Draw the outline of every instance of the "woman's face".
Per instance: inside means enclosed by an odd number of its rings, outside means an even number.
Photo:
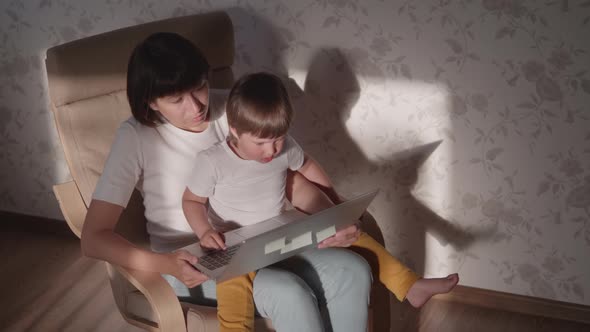
[[[187,91],[176,94],[169,95],[158,98],[149,105],[153,110],[159,112],[168,122],[177,127],[184,130],[196,132],[202,132],[207,128],[208,122],[209,100],[209,86],[207,80],[204,83]]]

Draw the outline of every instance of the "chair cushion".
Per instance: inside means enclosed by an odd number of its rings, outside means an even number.
[[[212,67],[211,88],[229,88],[233,82],[233,74],[231,68],[234,56],[234,41],[233,26],[228,15],[222,11],[168,19],[125,28],[74,41],[51,48],[47,52],[46,66],[51,103],[70,172],[87,207],[89,205],[94,188],[104,166],[109,149],[120,123],[131,115],[125,94],[127,61],[135,45],[152,33],[159,31],[176,32],[195,43],[203,52]]]
[[[122,121],[128,118],[131,114],[125,90],[119,91],[96,97],[85,99],[57,107],[55,115],[65,154],[71,173],[86,204],[88,207],[93,192],[99,177],[102,172],[111,145],[115,137],[116,131]]]

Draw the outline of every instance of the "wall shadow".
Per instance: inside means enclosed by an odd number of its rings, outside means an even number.
[[[439,216],[412,195],[412,189],[418,179],[419,168],[441,143],[441,141],[430,142],[374,161],[369,159],[351,136],[346,125],[362,93],[357,76],[358,68],[337,48],[318,49],[312,56],[308,66],[304,70],[308,71],[302,87],[289,77],[284,51],[288,46],[275,27],[263,18],[239,8],[231,8],[227,10],[236,26],[236,45],[246,53],[260,54],[263,59],[257,59],[257,64],[247,62],[245,72],[267,70],[284,77],[296,111],[295,121],[291,133],[308,153],[324,167],[337,186],[351,184],[359,193],[377,188],[383,189],[375,202],[381,205],[378,219],[367,219],[366,228],[369,234],[388,247],[389,251],[422,276],[425,270],[426,248],[426,233],[432,234],[443,246],[451,245],[458,250],[464,249],[476,241],[487,237],[494,232],[471,233]],[[394,299],[390,302],[389,292],[377,281],[372,293],[374,331],[388,331],[392,324],[419,320],[419,311],[412,308],[406,302],[400,303]],[[254,22],[257,40],[242,40],[241,22]],[[254,32],[243,32],[244,38]],[[394,240],[386,243],[385,239]]]
[[[348,132],[346,124],[359,98],[361,91],[353,68],[344,55],[337,49],[322,49],[315,53],[310,64],[303,89],[299,89],[293,82],[288,86],[298,111],[292,132],[307,152],[324,165],[336,183],[347,180],[357,183],[360,191],[382,188],[381,195],[392,194],[385,198],[387,211],[380,213],[387,217],[376,220],[372,218],[366,226],[368,233],[384,244],[384,233],[390,236],[395,233],[396,246],[387,249],[420,275],[424,274],[426,251],[426,232],[430,233],[442,243],[450,243],[458,249],[464,248],[475,240],[474,236],[456,226],[439,216],[412,195],[411,191],[417,180],[419,168],[441,143],[441,141],[433,142],[394,154],[376,162],[367,158],[361,149]],[[376,283],[373,292],[374,331],[389,331],[392,317],[389,313],[394,309],[398,312],[394,317],[404,316],[404,321],[418,319],[418,310],[412,310],[407,303],[397,304],[393,300],[390,307],[388,292],[380,283]]]

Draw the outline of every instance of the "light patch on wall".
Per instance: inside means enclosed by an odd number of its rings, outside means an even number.
[[[374,84],[369,80],[364,80],[359,100],[346,122],[346,127],[352,137],[367,157],[374,162],[388,161],[395,157],[397,153],[439,140],[444,139],[444,131],[440,128],[449,128],[448,103],[449,97],[446,87],[438,83],[393,80],[378,84]]]
[[[381,196],[397,195],[406,189],[397,189],[397,186],[408,186],[412,189],[411,194],[429,210],[434,214],[424,218],[416,235],[421,237],[424,252],[425,274],[440,275],[445,271],[451,272],[455,270],[454,262],[443,258],[454,253],[452,246],[441,245],[446,241],[452,243],[454,234],[442,232],[433,237],[428,235],[434,228],[451,226],[449,216],[445,216],[445,206],[450,203],[444,199],[451,196],[451,178],[447,176],[453,160],[453,136],[450,131],[454,102],[447,86],[443,84],[417,81],[373,79],[357,76],[359,92],[357,101],[348,109],[340,107],[337,116],[344,123],[343,127],[336,126],[331,129],[346,131],[343,135],[333,134],[340,139],[337,144],[354,144],[357,148],[340,146],[343,158],[340,164],[342,168],[348,168],[348,182],[343,186],[345,190],[360,191],[376,186],[382,189]],[[307,74],[303,70],[290,70],[291,78],[300,86],[304,86]],[[373,205],[376,210],[387,210],[391,201],[376,201]],[[378,169],[379,175],[371,174],[372,170]],[[388,220],[392,216],[383,216],[382,220]],[[384,181],[383,176],[394,177]]]
[[[346,123],[346,129],[365,155],[375,165],[393,165],[396,184],[407,185],[412,188],[411,194],[429,210],[434,212],[415,221],[422,231],[415,234],[424,238],[420,241],[424,246],[424,274],[436,276],[455,271],[454,261],[445,258],[454,253],[454,249],[446,244],[454,241],[452,232],[441,231],[437,228],[452,226],[449,217],[444,215],[448,202],[445,198],[451,197],[452,186],[451,179],[447,175],[453,159],[453,146],[450,133],[453,102],[449,91],[444,84],[401,80],[390,80],[382,83],[363,80],[359,101]],[[388,105],[382,108],[375,108],[374,105]],[[432,232],[437,233],[433,238]]]
[[[305,81],[307,77],[307,71],[305,70],[290,68],[289,71],[289,78],[293,80],[297,85],[299,87],[303,87],[305,83]]]

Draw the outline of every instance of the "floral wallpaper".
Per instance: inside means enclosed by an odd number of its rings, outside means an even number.
[[[89,1],[58,0],[6,1],[0,4],[0,159],[0,209],[62,219],[51,187],[70,178],[48,103],[44,65],[45,49],[61,43],[126,26],[171,17],[222,9],[229,13],[236,29],[236,74],[267,69],[290,78],[290,91],[298,110],[293,135],[328,170],[341,194],[348,196],[378,187],[382,191],[370,208],[387,248],[423,275],[438,276],[458,270],[463,285],[590,305],[590,155],[590,0],[453,0],[397,1],[307,0],[295,2],[281,0],[225,1],[190,0],[153,1],[121,0]]]

